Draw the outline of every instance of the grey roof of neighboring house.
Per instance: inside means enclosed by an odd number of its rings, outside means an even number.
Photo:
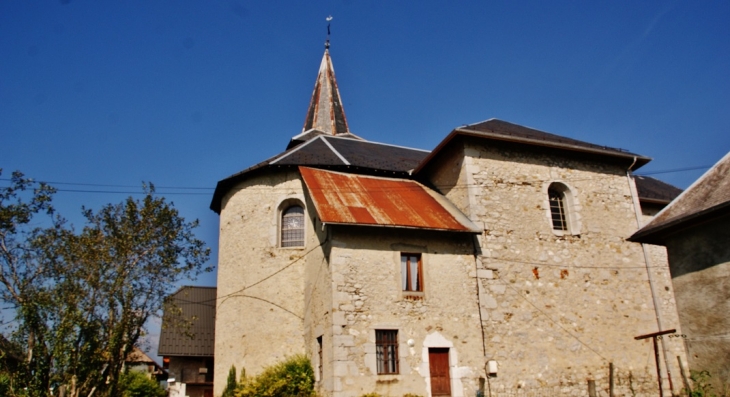
[[[166,308],[163,319],[158,351],[158,355],[165,356],[197,356],[210,357],[214,356],[215,321],[217,287],[207,287],[184,286],[170,296],[173,306]]]
[[[667,236],[673,233],[696,225],[700,223],[730,214],[730,152],[661,211],[645,226],[628,239],[632,241],[661,244]]]
[[[225,194],[237,184],[249,177],[257,171],[284,167],[313,166],[352,172],[362,171],[366,173],[406,177],[409,171],[413,169],[428,155],[428,151],[356,139],[341,136],[317,135],[315,137],[266,160],[218,182],[210,207],[214,211],[220,214],[221,206],[221,201]]]
[[[667,204],[673,200],[682,193],[682,189],[676,187],[667,183],[652,177],[635,175],[634,177],[639,198],[642,202],[658,204]]]
[[[622,149],[607,147],[557,135],[496,119],[490,119],[485,121],[460,127],[451,132],[431,153],[428,157],[414,172],[417,173],[427,166],[431,159],[435,157],[454,139],[461,136],[469,136],[503,142],[508,142],[531,146],[549,148],[564,151],[582,153],[606,159],[619,159],[631,165],[633,171],[649,162],[651,158],[632,153]]]

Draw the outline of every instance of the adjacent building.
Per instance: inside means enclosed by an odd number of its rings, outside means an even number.
[[[212,397],[215,364],[214,353],[216,310],[216,287],[206,287],[184,286],[170,296],[165,308],[158,350],[158,354],[163,357],[163,365],[169,374],[168,383],[171,396]]]
[[[708,371],[717,392],[730,384],[730,290],[730,198],[730,152],[682,194],[655,216],[653,220],[632,236],[629,240],[650,244],[661,245],[666,247],[680,321],[685,339],[690,369],[698,371]]]

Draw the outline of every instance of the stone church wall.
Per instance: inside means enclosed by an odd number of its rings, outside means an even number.
[[[289,200],[297,200],[304,204],[303,184],[298,172],[279,172],[251,178],[232,189],[224,199],[220,219],[217,315],[215,349],[215,395],[222,393],[230,367],[234,364],[239,372],[244,368],[249,375],[258,374],[264,366],[273,364],[289,356],[305,352],[303,317],[304,307],[306,265],[304,260],[296,260],[308,250],[320,244],[309,216],[305,216],[305,230],[306,242],[304,248],[279,248],[278,235],[281,204]]]
[[[476,289],[474,246],[471,234],[432,232],[401,229],[335,227],[332,232],[332,247],[330,264],[332,269],[333,311],[333,389],[324,390],[325,395],[354,397],[367,393],[376,392],[384,396],[401,396],[405,394],[428,395],[430,385],[428,359],[428,347],[449,348],[452,396],[473,396],[479,385],[478,381],[483,365],[483,348]],[[395,375],[378,375],[376,365],[375,330],[398,330],[399,373]],[[421,253],[423,271],[424,293],[419,296],[402,291],[400,253]]]
[[[481,303],[483,324],[487,340],[486,358],[499,362],[499,374],[488,383],[492,390],[559,390],[561,395],[584,395],[587,380],[595,380],[598,390],[608,391],[609,362],[614,362],[616,390],[627,395],[656,395],[656,377],[651,340],[635,341],[633,337],[657,331],[657,323],[641,246],[624,240],[637,229],[630,188],[625,172],[628,167],[521,150],[508,146],[483,147],[477,141],[466,141],[461,148],[464,156],[461,172],[433,173],[434,182],[455,203],[469,203],[460,209],[485,231],[479,238],[481,250],[477,267],[489,277],[481,277]],[[563,233],[553,232],[546,189],[554,181],[570,187],[572,231]],[[678,327],[674,305],[665,289],[660,300],[667,312],[664,328]],[[447,168],[458,154],[445,157],[434,169]],[[667,287],[665,267],[658,270],[661,288]],[[682,348],[676,343],[669,350],[672,355],[682,355]],[[674,377],[675,391],[682,387],[676,371]]]

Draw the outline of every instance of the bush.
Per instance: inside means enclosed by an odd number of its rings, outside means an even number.
[[[120,389],[123,397],[166,397],[167,393],[157,382],[149,378],[143,373],[135,371],[130,371],[123,375],[120,381]]]
[[[234,396],[239,397],[311,397],[315,395],[314,390],[314,372],[309,359],[304,355],[296,355],[282,362],[266,368],[260,375],[252,378],[242,378]]]

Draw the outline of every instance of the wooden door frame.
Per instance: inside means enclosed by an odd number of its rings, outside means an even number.
[[[428,347],[428,361],[429,375],[430,395],[433,396],[434,394],[433,376],[431,372],[431,351],[439,351],[444,352],[447,360],[446,363],[447,374],[448,378],[449,392],[448,396],[453,396],[453,382],[451,370],[451,361],[452,348],[448,347],[437,347]],[[445,396],[447,395],[440,394],[437,396]]]

